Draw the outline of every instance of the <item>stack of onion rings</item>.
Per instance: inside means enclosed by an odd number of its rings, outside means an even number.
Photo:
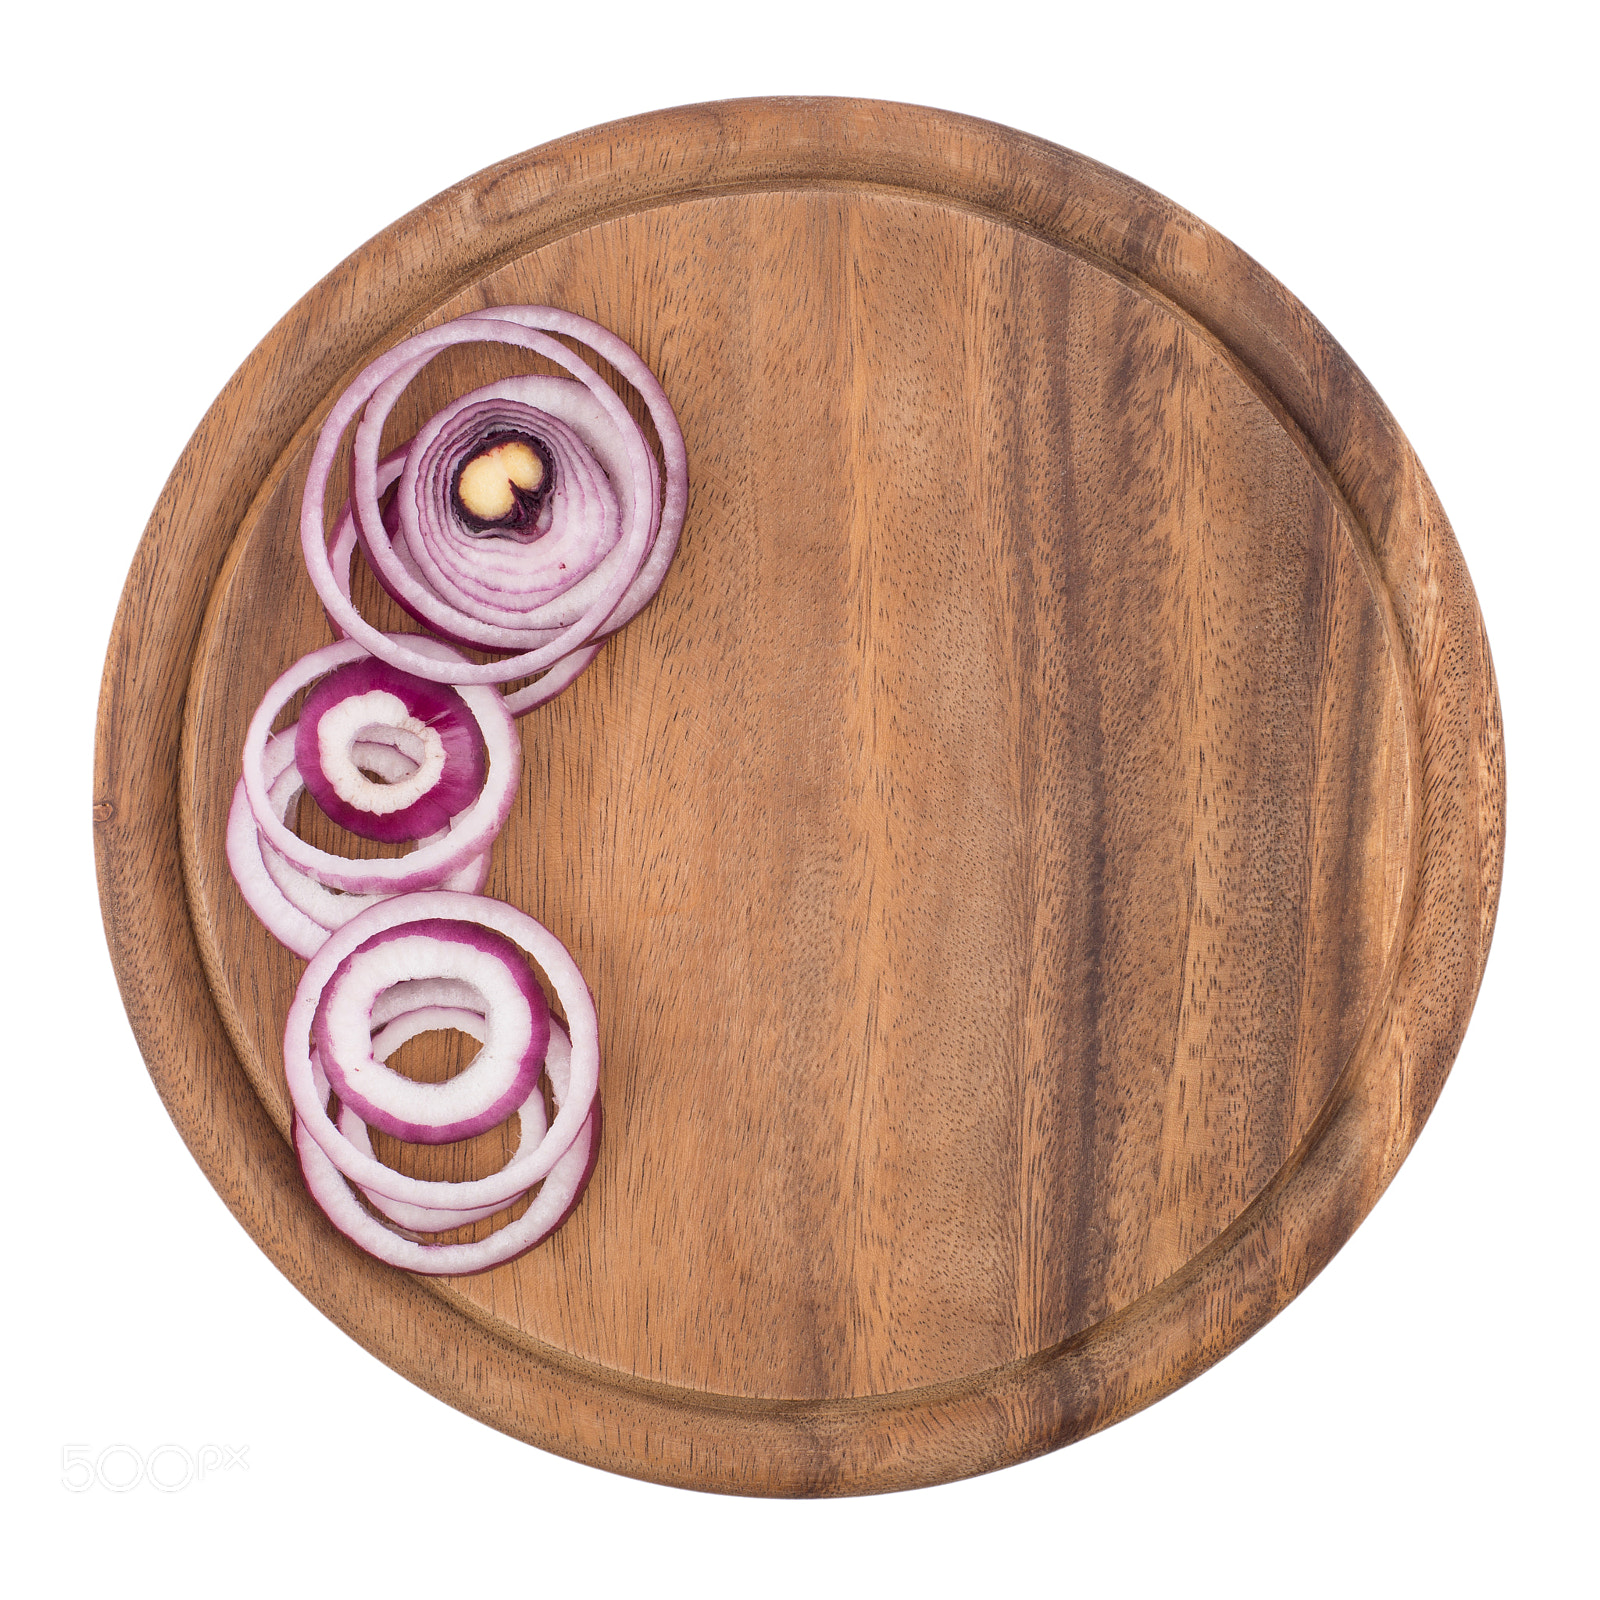
[[[569,953],[547,929],[511,906],[479,896],[438,891],[385,899],[331,935],[306,969],[289,1013],[284,1040],[285,1070],[296,1119],[295,1141],[308,1187],[336,1227],[369,1253],[407,1271],[460,1274],[486,1270],[529,1250],[559,1225],[582,1192],[598,1146],[598,1026],[588,989]],[[411,1179],[375,1159],[366,1127],[374,1124],[414,1142],[436,1143],[488,1130],[516,1113],[521,1123],[518,1147],[506,1166],[490,1177],[457,1183]],[[415,1033],[442,1027],[463,1028],[485,1045],[468,1069],[443,1084],[419,1084],[382,1065],[385,1057]],[[477,1242],[431,1243],[409,1234],[446,1231],[508,1210],[538,1186],[529,1209]],[[544,999],[519,950],[543,969],[566,1016],[566,1028],[541,1011]],[[558,1112],[547,1127],[538,1075],[527,1068],[535,1054],[548,1080]],[[341,1100],[337,1120],[328,1111],[330,1092]]]
[[[302,501],[301,540],[309,576],[342,641],[304,657],[272,684],[250,724],[226,836],[229,861],[245,899],[276,937],[310,962],[288,1016],[283,1058],[295,1115],[295,1142],[309,1190],[335,1226],[373,1256],[408,1271],[455,1274],[484,1271],[530,1249],[563,1221],[585,1186],[598,1149],[598,1031],[588,989],[566,948],[530,916],[480,894],[521,770],[513,719],[567,687],[658,590],[678,542],[688,501],[684,435],[660,384],[629,345],[588,319],[548,307],[497,307],[418,334],[372,362],[336,402],[317,439]],[[566,374],[511,377],[465,394],[435,415],[409,443],[380,460],[381,431],[404,390],[443,349],[493,341],[542,357]],[[512,1158],[492,1177],[456,1184],[412,1180],[376,1159],[368,1128],[417,1144],[469,1139],[516,1116],[520,1132]],[[465,1031],[483,1046],[467,1069],[444,1084],[416,1083],[383,1064],[407,1040],[436,1028]],[[315,848],[293,832],[294,810],[306,791],[335,823],[368,840],[417,843],[406,856],[358,861]],[[351,565],[358,544],[382,587],[427,633],[388,634],[366,621],[353,601]],[[645,403],[661,447],[660,463],[617,393],[560,339],[578,342],[611,366]],[[350,495],[328,537],[326,492],[341,442],[354,422]],[[427,1239],[504,1213],[504,1222],[476,1243]],[[555,1020],[523,953],[544,969],[567,1020]],[[297,723],[275,734],[271,727],[298,692],[311,688]]]
[[[334,625],[383,660],[408,672],[457,685],[503,684],[549,672],[563,688],[592,658],[598,643],[637,613],[658,589],[675,550],[687,505],[687,458],[681,428],[661,386],[638,355],[616,335],[575,314],[546,307],[497,307],[418,334],[372,362],[336,402],[317,439],[302,503],[301,537],[308,573]],[[533,438],[550,462],[555,481],[535,538],[486,537],[452,500],[462,464],[500,436]],[[440,412],[401,450],[380,460],[382,427],[407,386],[442,349],[473,342],[500,342],[544,357],[570,375],[514,377],[472,392]],[[416,656],[413,635],[387,635],[360,616],[349,591],[351,542],[358,540],[380,582],[407,612],[441,638],[482,650],[511,652],[497,661],[440,663]],[[661,445],[666,482],[640,428],[609,384],[556,337],[557,333],[584,345],[613,366],[644,400]],[[352,453],[350,501],[328,546],[326,494],[341,439],[359,414]],[[544,680],[512,692],[511,709],[519,714],[557,691]],[[388,517],[379,502],[392,485],[396,493]]]

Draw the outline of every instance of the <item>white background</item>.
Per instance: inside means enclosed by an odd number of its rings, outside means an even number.
[[[1588,24],[1578,6],[1379,6],[891,7],[817,0],[760,16],[735,5],[284,4],[267,7],[32,7],[8,26],[5,106],[8,504],[5,526],[10,1000],[5,1469],[8,1561],[30,1595],[417,1592],[458,1577],[512,1592],[812,1593],[1569,1594],[1592,1591],[1595,1148],[1594,939],[1594,158]],[[88,819],[94,695],[120,584],[164,477],[220,386],[282,313],[345,254],[434,192],[509,154],[605,120],[665,105],[760,93],[854,93],[935,105],[1002,121],[1086,152],[1171,195],[1265,263],[1334,331],[1399,417],[1438,488],[1477,582],[1504,695],[1511,796],[1509,859],[1498,933],[1476,1015],[1439,1109],[1388,1195],[1325,1274],[1268,1329],[1186,1390],[1090,1442],[975,1482],[853,1503],[753,1503],[657,1488],[569,1464],[499,1436],[413,1388],[343,1336],[282,1279],[213,1194],[165,1116],[126,1027],[99,929]],[[172,1494],[63,1488],[63,1447],[247,1446],[247,1464]]]

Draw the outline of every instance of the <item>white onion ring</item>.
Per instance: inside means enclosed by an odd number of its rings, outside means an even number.
[[[510,1202],[551,1171],[572,1146],[589,1115],[598,1088],[599,1040],[592,999],[577,965],[560,941],[540,924],[512,906],[484,897],[436,891],[399,896],[380,902],[331,935],[311,959],[287,1016],[284,1040],[285,1076],[301,1127],[339,1171],[354,1182],[391,1198],[430,1208],[457,1209]],[[440,918],[491,929],[518,944],[547,976],[563,1009],[572,1049],[570,1088],[556,1118],[533,1151],[517,1158],[491,1177],[459,1185],[406,1178],[363,1153],[342,1136],[326,1113],[326,1096],[318,1098],[312,1055],[312,1026],[323,989],[344,960],[370,937],[407,923]]]

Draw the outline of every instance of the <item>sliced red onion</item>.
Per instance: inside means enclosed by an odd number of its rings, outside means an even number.
[[[644,608],[660,586],[677,547],[688,503],[687,454],[680,424],[657,377],[625,341],[600,325],[567,311],[536,307],[494,307],[482,314],[485,319],[503,320],[575,339],[611,365],[642,397],[660,440],[667,480],[660,490],[658,530],[645,559],[615,609],[607,617],[604,633],[614,632]],[[646,449],[653,485],[657,483],[655,462]],[[608,468],[615,481],[621,472]]]
[[[307,1136],[347,1178],[386,1197],[432,1209],[458,1209],[507,1204],[549,1174],[572,1146],[588,1117],[598,1085],[599,1043],[593,1004],[579,969],[566,949],[546,928],[512,906],[484,897],[437,891],[385,899],[331,935],[308,964],[287,1017],[284,1044],[285,1075],[299,1121]],[[570,1085],[556,1119],[532,1151],[522,1153],[489,1178],[458,1184],[416,1180],[397,1173],[354,1146],[328,1118],[325,1094],[319,1098],[312,1056],[312,1034],[322,994],[344,961],[374,936],[435,919],[488,929],[514,942],[544,971],[564,1012],[572,1049]],[[403,976],[410,981],[431,975],[479,986],[478,976],[464,977],[453,952],[450,970],[426,974],[409,965]],[[498,963],[498,954],[483,960]]]
[[[365,1209],[319,1141],[312,1136],[306,1119],[296,1114],[295,1143],[308,1189],[335,1227],[373,1257],[398,1268],[426,1275],[471,1275],[508,1262],[534,1248],[568,1218],[587,1184],[598,1150],[600,1105],[593,1097],[574,1138],[550,1170],[528,1210],[482,1240],[463,1243],[427,1243],[399,1235]],[[548,1071],[561,1122],[579,1091],[574,1059],[553,1046],[563,1036],[553,1031]],[[505,1170],[509,1171],[525,1159],[519,1154]],[[320,1084],[326,1105],[327,1083]]]
[[[487,1009],[484,997],[472,984],[455,979],[431,978],[402,981],[380,994],[374,1002],[372,1016],[374,1029],[379,1029],[396,1020],[418,1010],[432,1008],[460,1010],[482,1017]]]
[[[297,723],[295,763],[308,791],[332,821],[361,837],[387,842],[416,840],[445,829],[476,800],[483,787],[486,768],[483,741],[460,693],[368,657],[337,668],[312,687]],[[411,772],[377,783],[362,771],[357,748],[376,740],[394,747],[410,760]]]
[[[505,705],[514,717],[520,717],[538,706],[546,703],[576,680],[598,654],[601,646],[597,643],[583,647],[564,658],[535,681],[505,694]]]
[[[227,826],[226,851],[232,873],[246,903],[278,941],[306,960],[316,953],[332,929],[345,924],[384,896],[333,891],[314,879],[261,840],[241,778],[235,790]],[[275,815],[288,827],[293,807],[304,789],[294,762],[295,730],[294,725],[269,739],[262,762]],[[469,894],[482,892],[492,863],[487,849],[430,886]],[[412,763],[399,752],[381,744],[362,744],[355,749],[359,762],[369,770],[403,776]],[[446,836],[441,833],[419,841],[426,846]]]
[[[322,990],[311,1030],[318,1061],[342,1104],[349,1104],[366,1123],[407,1142],[436,1145],[473,1137],[503,1122],[533,1091],[547,1052],[551,1019],[545,998],[516,945],[493,930],[459,921],[417,920],[374,934],[343,959]],[[398,982],[443,978],[468,983],[484,997],[487,1041],[470,1066],[444,1083],[419,1083],[388,1068],[374,1050],[372,1017],[375,1000]]]
[[[550,700],[573,683],[600,652],[600,642],[586,645],[560,660],[529,684],[505,693],[506,709],[518,718]],[[353,609],[351,563],[359,541],[351,508],[347,501],[336,524],[335,536],[327,554],[332,580],[345,600]],[[381,497],[396,481],[405,462],[405,448],[379,462],[376,478],[376,493]],[[437,626],[433,631],[448,642],[463,645],[471,643]],[[384,515],[384,525],[393,537],[396,519],[392,511]],[[427,626],[427,619],[405,605],[405,601],[396,597],[399,603],[417,621]],[[348,637],[347,631],[330,612],[330,619],[341,637]]]
[[[506,683],[565,663],[568,683],[588,663],[569,660],[637,613],[659,586],[677,542],[687,502],[686,455],[680,428],[659,383],[625,342],[586,319],[548,307],[501,307],[421,333],[372,362],[336,403],[319,436],[302,505],[302,543],[311,578],[334,623],[380,658],[419,676],[456,684]],[[377,459],[382,428],[404,388],[438,352],[458,343],[498,341],[546,356],[572,378],[518,378],[478,390],[440,413],[407,448],[389,528],[377,504],[395,458]],[[359,616],[330,558],[324,521],[326,486],[340,439],[364,406],[352,456],[351,522],[384,586],[412,615],[451,640],[517,652],[498,663],[443,662],[418,653],[413,635],[386,636]],[[502,433],[536,438],[555,464],[548,530],[541,524],[526,542],[481,537],[450,500],[461,463]],[[572,337],[612,364],[646,401],[662,444],[666,485],[641,433],[612,389],[550,334]],[[556,692],[543,681],[518,692],[518,712]],[[334,552],[348,564],[348,536],[340,526]]]
[[[296,692],[341,667],[368,658],[363,646],[350,639],[314,651],[294,664],[269,689],[250,724],[243,751],[243,788],[261,840],[302,871],[329,887],[360,893],[395,894],[433,887],[488,849],[509,814],[521,765],[515,726],[500,694],[468,686],[460,696],[476,723],[487,754],[487,770],[479,796],[465,810],[455,813],[449,833],[436,836],[405,857],[363,861],[336,856],[302,841],[288,827],[272,803],[271,784],[264,763],[272,723]],[[462,658],[449,645],[419,636],[411,637],[413,651],[425,659],[460,662]]]
[[[409,348],[424,347],[421,355],[400,366],[378,386],[356,435],[353,457],[352,506],[358,533],[381,581],[414,614],[458,637],[489,647],[497,643],[524,652],[466,678],[452,673],[447,682],[503,682],[550,665],[603,630],[604,622],[644,560],[657,528],[657,472],[643,437],[613,392],[585,365],[545,335],[506,323],[469,318],[411,340]],[[373,495],[367,496],[367,468],[378,447],[374,421],[387,415],[407,386],[443,344],[495,339],[545,354],[590,385],[625,444],[633,510],[613,573],[589,609],[563,631],[535,633],[531,638],[496,630],[500,619],[475,605],[465,610],[434,593],[416,566],[415,543],[392,544]],[[428,509],[407,503],[402,491],[395,503],[401,532],[406,533],[410,508],[413,522]]]
[[[382,896],[334,892],[293,865],[269,845],[261,846],[261,856],[267,875],[291,904],[325,929],[341,926]],[[400,751],[380,743],[362,742],[353,747],[358,766],[395,782],[407,776],[416,764]],[[269,794],[276,816],[287,826],[303,788],[297,764],[292,763],[270,783]],[[490,854],[487,850],[433,886],[468,893],[482,892],[490,867]],[[294,746],[297,724],[272,738],[268,746],[263,768],[271,776],[277,740]],[[447,829],[417,841],[424,846],[446,836]]]
[[[483,1016],[474,1010],[451,1006],[425,1006],[403,1013],[373,1036],[372,1054],[381,1061],[422,1032],[447,1029],[463,1032],[483,1043],[488,1033]],[[414,1233],[439,1233],[491,1217],[505,1207],[488,1206],[461,1210],[416,1207],[362,1189],[366,1202],[397,1226]],[[542,1090],[537,1087],[517,1110],[518,1137],[512,1160],[541,1139],[548,1125]],[[359,1150],[374,1154],[367,1127],[350,1107],[341,1105],[337,1123],[340,1132]],[[559,1023],[552,1023],[546,1065],[546,1071],[569,1071],[570,1044]]]
[[[616,451],[612,460],[624,472],[616,487],[597,453],[559,413],[576,410],[589,424],[589,433],[609,446],[615,439],[615,429],[581,384],[567,378],[513,378],[463,396],[431,419],[409,445],[395,500],[399,545],[410,558],[408,568],[437,598],[446,626],[452,612],[500,625],[505,632],[483,642],[527,649],[557,631],[546,609],[596,569],[619,542],[625,508],[618,491],[631,500],[626,456]],[[549,525],[529,542],[491,538],[470,528],[452,504],[458,462],[501,437],[532,436],[549,449],[555,488],[544,512]],[[584,614],[581,606],[559,608],[568,621]]]
[[[269,874],[263,858],[263,848],[241,779],[237,784],[229,814],[226,837],[226,852],[230,871],[246,903],[275,939],[306,960],[310,958],[325,940],[330,930],[290,902]]]
[[[479,1272],[531,1248],[565,1217],[587,1181],[598,1139],[598,1031],[586,983],[560,941],[518,909],[435,884],[482,887],[491,843],[509,812],[521,762],[511,718],[551,698],[588,667],[604,638],[643,608],[660,584],[679,540],[688,498],[683,434],[658,382],[627,344],[589,320],[548,307],[501,307],[423,332],[371,363],[334,405],[317,440],[302,502],[301,541],[312,581],[343,641],[298,662],[271,687],[251,722],[228,835],[229,858],[245,896],[277,935],[310,958],[286,1022],[283,1056],[306,1183],[337,1227],[381,1260],[422,1273]],[[514,377],[465,394],[434,415],[409,444],[380,461],[381,432],[405,389],[440,351],[469,342],[499,342],[540,356],[566,375]],[[454,1142],[486,1131],[517,1114],[518,1146],[499,1173],[463,1184],[412,1180],[376,1161],[368,1125],[418,1144]],[[467,1069],[441,1084],[419,1084],[384,1065],[392,1051],[421,1030],[458,1026],[483,1046]],[[288,825],[303,791],[347,831],[382,842],[421,841],[405,858],[355,862],[308,846]],[[358,542],[382,587],[430,634],[385,634],[364,620],[353,603],[350,567]],[[613,366],[646,402],[659,437],[665,474],[620,397],[559,340],[580,342]],[[431,1244],[416,1236],[488,1220],[529,1196],[528,1210],[475,1245]],[[333,463],[352,423],[351,491],[329,544],[325,498]],[[273,736],[272,723],[299,690],[311,689],[295,729]],[[523,951],[545,971],[571,1032],[556,1024]],[[538,1083],[547,1072],[558,1110],[549,1123]],[[478,663],[451,645],[503,656]]]

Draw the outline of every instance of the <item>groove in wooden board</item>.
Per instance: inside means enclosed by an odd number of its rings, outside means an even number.
[[[455,1288],[495,1318],[608,1368],[714,1392],[795,1397],[892,1393],[1020,1360],[1100,1321],[1169,1276],[1240,1214],[1312,1124],[1378,992],[1401,886],[1385,869],[1404,823],[1404,730],[1383,619],[1336,503],[1284,431],[1225,362],[1158,305],[1074,255],[961,210],[889,197],[791,193],[696,200],[610,221],[524,257],[438,313],[515,300],[567,304],[623,332],[662,375],[681,410],[695,475],[689,532],[663,594],[566,697],[524,722],[527,776],[489,888],[545,919],[579,954],[604,1018],[607,1137],[587,1202],[548,1249]],[[219,840],[233,768],[214,770],[273,674],[328,635],[298,564],[298,458],[252,522],[214,611],[191,697],[199,923],[257,1083],[285,1114],[275,1040],[299,964],[273,951],[227,882]],[[481,350],[417,387],[409,423],[498,369]],[[642,304],[628,278],[637,261],[692,263],[687,269]]]

